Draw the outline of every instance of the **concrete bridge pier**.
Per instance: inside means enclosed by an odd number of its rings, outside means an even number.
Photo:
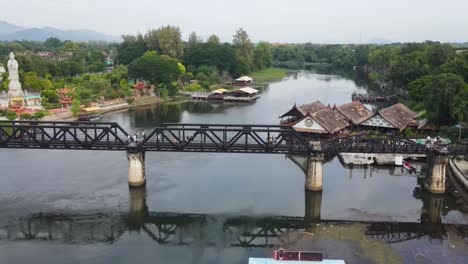
[[[146,182],[145,173],[145,152],[141,151],[137,152],[127,152],[127,156],[129,163],[129,171],[128,178],[129,186],[132,187],[140,187],[145,186]]]
[[[428,156],[429,163],[429,167],[428,174],[426,180],[425,186],[428,191],[432,193],[439,194],[445,193],[446,185],[446,173],[448,161],[448,156]]]
[[[305,194],[305,220],[309,223],[317,223],[321,221],[321,211],[322,195],[322,191],[307,191],[306,189]]]
[[[323,188],[323,167],[324,159],[323,154],[317,154],[319,155],[315,155],[309,156],[308,161],[306,173],[305,184],[305,189],[309,191],[321,191]]]
[[[146,202],[146,188],[129,188],[129,204],[128,223],[131,230],[140,230],[144,223],[145,218],[148,216],[148,208]]]

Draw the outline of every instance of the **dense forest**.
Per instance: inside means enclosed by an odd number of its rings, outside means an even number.
[[[466,121],[468,114],[468,52],[457,52],[454,45],[435,42],[413,43],[401,43],[385,45],[344,45],[292,44],[270,43],[265,42],[253,43],[244,29],[240,29],[234,33],[232,43],[222,43],[216,35],[211,35],[205,41],[193,31],[187,41],[182,40],[180,28],[172,26],[164,26],[158,29],[150,30],[146,34],[124,35],[122,43],[79,43],[51,38],[44,42],[17,41],[11,42],[0,42],[0,57],[5,66],[8,59],[9,52],[14,51],[20,66],[20,76],[24,89],[40,91],[48,108],[57,106],[58,97],[54,89],[67,85],[76,88],[78,101],[90,102],[102,96],[108,99],[128,96],[131,92],[132,80],[142,79],[155,86],[161,96],[173,96],[180,90],[192,91],[212,89],[238,76],[274,66],[297,69],[308,67],[326,68],[346,72],[358,71],[364,73],[373,85],[382,90],[400,91],[404,101],[434,124],[443,125],[452,125]],[[8,81],[4,72],[0,89],[7,90]]]

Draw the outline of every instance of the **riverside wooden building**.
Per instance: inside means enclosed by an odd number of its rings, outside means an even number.
[[[395,134],[400,132],[409,127],[418,128],[417,114],[403,104],[398,103],[389,107],[372,112],[359,102],[353,102],[338,106],[326,106],[318,100],[312,103],[298,106],[294,105],[291,109],[284,114],[280,116],[282,125],[292,126],[293,129],[301,133],[305,133],[320,137],[332,137],[351,132],[368,131],[377,131]]]

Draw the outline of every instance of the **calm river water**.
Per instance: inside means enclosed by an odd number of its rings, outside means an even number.
[[[120,152],[57,151],[33,150],[0,150],[1,169],[0,186],[0,263],[247,263],[250,256],[271,256],[273,249],[280,247],[324,251],[328,257],[345,259],[351,263],[467,263],[468,214],[461,212],[451,195],[431,195],[420,190],[421,180],[397,167],[344,168],[336,158],[324,165],[324,188],[322,193],[304,192],[304,171],[290,159],[282,155],[146,153],[147,188],[143,191],[129,191],[127,184],[127,162],[125,154]],[[277,124],[279,116],[294,105],[320,100],[325,104],[342,104],[350,101],[351,93],[356,90],[365,91],[352,81],[339,76],[318,74],[304,71],[293,74],[283,81],[271,84],[262,91],[261,97],[256,103],[244,105],[197,103],[165,104],[157,107],[106,115],[104,120],[117,122],[128,131],[148,130],[164,122]],[[304,219],[322,220],[322,224],[305,224]]]

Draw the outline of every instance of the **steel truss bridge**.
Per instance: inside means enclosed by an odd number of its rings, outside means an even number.
[[[0,148],[58,149],[99,150],[117,150],[130,152],[151,151],[184,152],[256,153],[299,154],[334,154],[342,152],[357,153],[384,153],[454,155],[468,155],[468,144],[439,145],[430,147],[399,137],[368,135],[351,136],[317,142],[313,142],[291,128],[286,126],[268,125],[195,124],[164,124],[154,129],[136,142],[128,142],[129,133],[116,123],[72,122],[23,121],[0,121]]]
[[[449,229],[453,229],[464,238],[468,238],[468,225],[450,225],[434,224],[378,222],[372,223],[341,221],[333,221],[309,222],[307,218],[282,216],[257,218],[239,216],[231,217],[198,214],[147,212],[142,215],[122,214],[92,214],[82,215],[60,214],[33,214],[4,226],[0,226],[0,240],[4,239],[16,241],[57,241],[67,244],[79,244],[98,243],[111,244],[117,241],[126,232],[136,232],[143,233],[159,244],[170,246],[188,246],[193,244],[217,247],[272,247],[295,243],[300,239],[304,231],[317,233],[328,228],[334,228],[345,227],[351,224],[364,224],[364,234],[367,238],[388,243],[397,243],[415,239],[445,239]]]

